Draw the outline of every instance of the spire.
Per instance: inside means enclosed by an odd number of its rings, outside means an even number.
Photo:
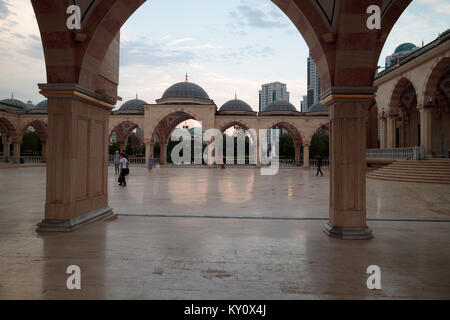
[[[188,82],[188,73],[186,72],[185,78],[185,82]]]

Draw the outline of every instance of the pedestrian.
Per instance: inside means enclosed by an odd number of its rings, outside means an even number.
[[[120,155],[120,173],[118,181],[120,186],[126,186],[126,182],[125,175],[126,177],[129,173],[129,170],[128,161],[125,157],[125,155],[126,154],[122,153]]]
[[[321,171],[322,163],[322,159],[319,154],[318,156],[317,154],[316,160],[317,158],[317,171],[316,175],[317,177],[320,171],[321,176],[323,176],[322,169]]]
[[[148,160],[148,170],[151,171],[153,166],[154,158],[153,160],[153,156],[151,153]]]
[[[116,152],[113,159],[114,161],[115,170],[115,174],[119,174],[120,172],[119,168],[120,164],[120,156],[119,151],[116,150]]]

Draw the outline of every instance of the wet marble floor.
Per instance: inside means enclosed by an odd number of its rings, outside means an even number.
[[[120,216],[117,220],[98,222],[72,233],[35,233],[35,224],[42,219],[45,194],[45,168],[0,169],[0,299],[101,299],[105,298],[124,299],[301,299],[322,298],[331,299],[426,298],[450,299],[450,192],[448,185],[414,184],[373,180],[367,180],[367,208],[370,226],[374,231],[374,239],[366,241],[343,241],[330,238],[321,232],[328,210],[328,178],[315,177],[313,170],[283,169],[275,176],[260,176],[258,170],[247,168],[225,169],[163,168],[150,174],[143,168],[133,168],[126,188],[117,187],[115,174],[110,169],[109,188],[111,205]],[[80,265],[82,272],[82,290],[72,292],[66,288],[66,267],[73,264]],[[373,264],[379,265],[382,273],[382,289],[374,291],[366,288],[366,268]]]

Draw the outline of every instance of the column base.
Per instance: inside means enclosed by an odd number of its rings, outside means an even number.
[[[96,210],[70,220],[51,220],[45,219],[41,222],[37,224],[36,232],[71,232],[91,223],[108,218],[114,217],[115,215],[111,207],[106,207]]]
[[[335,238],[346,240],[365,240],[373,238],[372,230],[366,226],[364,227],[340,227],[334,226],[328,221],[324,226],[324,232],[329,236]]]

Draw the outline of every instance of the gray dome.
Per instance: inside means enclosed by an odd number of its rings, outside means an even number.
[[[417,48],[414,44],[410,43],[404,43],[400,45],[395,49],[395,53],[398,53],[406,51],[410,51],[416,48]]]
[[[33,110],[47,110],[48,108],[48,100],[43,100],[34,107]]]
[[[172,98],[192,98],[205,99],[209,100],[209,97],[205,90],[199,86],[193,83],[189,82],[180,82],[173,85],[166,90],[163,95],[161,99]]]
[[[324,105],[319,102],[314,104],[313,104],[308,111],[309,112],[328,112],[328,108]]]
[[[277,101],[271,102],[271,103],[267,105],[263,112],[276,111],[292,111],[296,112],[297,110],[290,102],[286,101],[279,100]]]
[[[222,107],[218,110],[221,111],[242,111],[253,112],[253,109],[245,102],[241,100],[237,99],[232,99],[234,100],[231,100],[222,105]]]
[[[148,104],[145,101],[137,99],[132,99],[134,100],[130,100],[122,104],[120,108],[121,111],[128,110],[135,110],[144,111],[144,105]]]
[[[24,110],[26,110],[28,109],[27,105],[23,102],[19,100],[15,99],[3,99],[5,100],[1,100],[0,102],[11,106],[20,108]]]

